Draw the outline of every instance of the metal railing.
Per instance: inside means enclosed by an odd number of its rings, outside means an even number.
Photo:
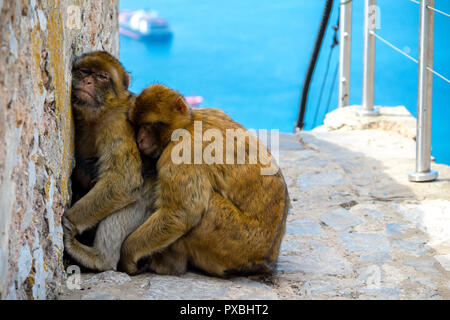
[[[434,12],[450,17],[450,15],[434,7],[435,0],[406,0],[420,5],[419,46],[419,58],[415,59],[376,33],[378,9],[376,0],[365,0],[364,13],[364,42],[363,65],[362,104],[357,113],[362,116],[377,116],[380,112],[374,106],[375,47],[377,39],[418,64],[417,114],[416,157],[415,171],[408,175],[410,181],[419,182],[432,181],[438,178],[438,172],[431,169],[431,126],[432,104],[433,74],[450,84],[450,80],[433,69],[434,17]],[[341,47],[339,67],[339,107],[349,106],[350,86],[350,69],[352,0],[340,0],[341,10],[340,23],[341,27],[340,38]]]
[[[363,81],[362,85],[363,89],[362,96],[362,104],[359,113],[360,115],[375,116],[379,114],[378,110],[374,108],[374,91],[375,69],[375,37],[374,35],[376,27],[376,21],[377,15],[376,8],[376,0],[365,0],[364,13],[364,42],[363,65]]]
[[[350,74],[351,54],[352,10],[352,5],[351,1],[341,1],[340,16],[340,50],[339,77],[339,88],[338,97],[339,95],[338,107],[343,107],[349,105],[350,92]]]

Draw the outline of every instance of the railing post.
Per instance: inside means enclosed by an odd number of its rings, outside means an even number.
[[[349,105],[350,89],[350,75],[351,53],[352,12],[352,1],[346,0],[340,0],[340,49],[339,72],[339,77],[338,106],[339,108],[344,107]]]
[[[420,0],[420,7],[419,45],[418,89],[417,106],[417,125],[416,148],[416,166],[415,171],[409,174],[409,181],[419,182],[432,181],[437,178],[438,172],[434,170],[430,170],[431,160],[431,131],[432,109],[432,72],[427,69],[433,69],[434,41],[434,12],[426,7],[434,7],[434,0]]]
[[[362,103],[362,107],[358,111],[358,115],[373,116],[378,115],[379,111],[374,108],[374,91],[375,69],[375,38],[374,34],[376,27],[377,12],[376,7],[376,0],[365,0],[364,17],[364,46],[363,69],[363,82]]]

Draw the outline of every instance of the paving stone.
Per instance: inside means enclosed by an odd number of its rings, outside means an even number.
[[[375,265],[371,265],[371,266],[360,268],[356,270],[358,274],[358,279],[362,281],[366,286],[374,286],[379,287],[381,283],[382,279],[382,272],[381,268]]]
[[[362,220],[350,214],[348,210],[341,208],[328,212],[321,217],[320,220],[337,231],[345,231],[349,229],[362,223]]]
[[[239,295],[238,297],[234,296],[230,293],[231,298],[229,299],[238,300],[274,300],[278,299],[277,293],[273,292],[272,295],[265,295],[250,293],[247,295]]]
[[[227,296],[229,288],[232,285],[230,281],[215,278],[193,277],[185,276],[181,277],[173,276],[157,276],[155,275],[149,278],[150,286],[144,296],[144,298],[151,300],[162,300],[171,299],[180,300],[184,299],[191,300],[205,300],[223,298]]]
[[[173,299],[177,300],[181,299],[196,300],[201,300],[216,299],[227,296],[231,282],[225,280],[214,278],[206,278],[196,277],[192,278],[184,276],[183,277],[171,276],[155,276],[150,277],[150,287],[144,295],[144,298],[151,300],[162,300]]]
[[[358,202],[353,200],[347,202],[341,203],[338,205],[345,209],[350,209],[358,204]]]
[[[316,252],[328,252],[331,250],[330,247],[329,247],[322,242],[320,241],[314,240],[310,240],[310,241],[306,243],[313,248],[312,249]]]
[[[378,300],[396,300],[400,299],[400,296],[402,292],[400,288],[398,287],[382,287],[378,288],[364,288],[357,290],[362,294],[367,296],[361,298],[368,298],[368,299],[372,298]]]
[[[446,200],[437,200],[426,200],[421,203],[407,204],[393,204],[392,207],[401,214],[414,225],[427,234],[430,246],[439,245],[450,246],[450,201]]]
[[[81,300],[119,300],[107,293],[103,292],[89,292],[81,297]]]
[[[372,252],[374,253],[366,254],[361,254],[360,256],[360,260],[364,262],[368,262],[379,265],[386,263],[390,258],[390,254],[387,252]]]
[[[299,289],[298,291],[298,295],[305,299],[312,299],[316,296],[328,296],[332,297],[337,295],[336,288],[337,290],[337,286],[321,281],[311,280],[310,281],[306,281]]]
[[[286,232],[288,234],[292,234],[306,236],[322,236],[322,230],[319,224],[311,220],[303,219],[305,220],[301,220],[287,223]]]
[[[320,200],[322,204],[322,202],[326,201],[328,207],[341,206],[342,204],[346,204],[352,202],[355,198],[355,194],[352,193],[353,191],[349,185],[344,185],[344,187],[340,186],[340,189],[346,189],[346,191],[342,192],[332,192],[328,193],[327,199],[322,196]],[[323,188],[323,192],[322,190],[317,191],[325,195],[327,191],[328,192],[332,189],[330,188]]]
[[[438,255],[434,256],[434,257],[446,271],[450,271],[450,254],[446,254],[448,255]]]
[[[385,216],[386,215],[382,212],[377,210],[366,208],[365,211],[376,220],[378,221],[382,221]]]
[[[450,256],[446,250],[450,240],[449,216],[450,201],[410,201],[400,194],[398,184],[389,177],[390,173],[399,174],[381,164],[352,152],[345,152],[349,139],[345,139],[340,147],[333,143],[317,144],[317,152],[312,149],[295,151],[288,149],[297,148],[296,141],[287,139],[280,163],[289,188],[293,206],[289,213],[289,219],[297,219],[287,223],[286,235],[281,245],[281,252],[275,274],[270,278],[276,285],[269,285],[243,277],[223,279],[190,273],[180,276],[161,276],[148,273],[134,277],[130,281],[120,273],[111,272],[90,276],[90,281],[95,284],[90,291],[75,290],[78,298],[89,299],[139,298],[152,299],[291,299],[448,299],[450,286],[448,275],[444,273],[438,264],[450,272]],[[422,255],[430,252],[428,248],[433,248],[440,254],[432,257]],[[407,232],[414,234],[413,238],[397,239]],[[367,140],[372,145],[375,140]],[[376,195],[370,199],[369,194]]]
[[[416,300],[440,300],[441,298],[438,292],[434,290],[426,289],[424,289],[418,294],[413,298]]]
[[[322,275],[346,275],[351,273],[352,269],[352,264],[344,258],[338,255],[336,252],[331,251],[327,252],[312,253],[308,255],[300,256],[280,256],[278,260],[278,265],[277,269],[283,273],[312,273]]]
[[[285,180],[286,184],[288,187],[291,186],[291,185],[293,181],[291,178],[289,178],[285,177]]]
[[[393,247],[401,249],[409,253],[418,257],[423,255],[424,254],[429,251],[429,248],[425,248],[426,240],[418,238],[412,238],[410,239],[400,239],[394,240],[392,244],[394,246]]]
[[[271,300],[278,299],[278,296],[275,290],[271,287],[265,284],[255,281],[249,279],[244,277],[232,278],[232,285],[229,289],[228,296],[233,299],[246,300]]]
[[[154,275],[150,277],[150,284],[148,289],[143,296],[146,299],[158,300],[173,299],[207,300],[214,299],[237,299],[252,300],[279,299],[276,291],[271,287],[265,284],[248,279],[244,277],[236,277],[229,280],[205,276],[193,273],[189,273],[180,277],[174,276],[162,276]]]
[[[432,259],[421,259],[419,260],[408,260],[403,263],[404,265],[413,267],[418,271],[428,274],[440,274],[440,272],[436,269],[435,265],[435,261]]]
[[[428,278],[420,277],[411,276],[408,278],[412,281],[416,282],[421,283],[421,284],[431,288],[434,289],[436,288],[436,285],[432,278]]]
[[[92,277],[88,282],[89,284],[108,283],[114,283],[121,284],[126,282],[131,281],[131,277],[128,274],[120,272],[112,271],[108,271],[100,273],[99,273]]]
[[[340,184],[348,184],[349,182],[343,175],[340,171],[329,171],[331,172],[313,173],[306,173],[299,176],[297,180],[297,184],[303,192],[304,191],[314,187],[327,187]]]
[[[403,233],[407,230],[408,230],[410,226],[406,224],[398,223],[388,223],[390,224],[386,224],[386,233],[389,235],[399,234]]]
[[[311,158],[317,158],[317,154],[319,154],[315,151],[309,150],[306,150],[302,151],[296,151],[291,153],[295,156],[296,160],[303,160]]]
[[[283,240],[280,247],[280,251],[283,253],[299,253],[304,250],[305,246],[303,243],[298,240],[290,240],[284,239],[286,240]]]
[[[312,159],[308,159],[308,161],[303,162],[302,165],[310,167],[316,167],[325,168],[329,163],[330,165],[330,161],[324,159],[318,158],[310,158]]]
[[[382,234],[374,233],[340,233],[339,236],[344,245],[349,251],[354,252],[363,252],[367,253],[380,252],[390,253],[392,249],[386,236]]]
[[[325,253],[330,251],[331,249],[323,243],[319,241],[313,239],[309,240],[303,240],[301,241],[297,239],[286,239],[286,238],[282,241],[280,249],[284,255],[310,255],[311,252],[318,253]],[[325,241],[327,240],[322,240]]]
[[[283,133],[279,133],[279,149],[282,150],[302,150],[303,148],[302,144],[300,143],[298,138],[295,135]],[[271,138],[270,133],[267,138],[267,143],[269,151],[271,148]]]
[[[396,284],[400,283],[408,278],[408,273],[409,275],[407,268],[399,267],[396,265],[386,264],[382,266],[381,265],[382,272],[382,276],[383,282],[387,283]]]

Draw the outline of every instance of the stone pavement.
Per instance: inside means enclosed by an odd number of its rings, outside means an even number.
[[[280,144],[280,164],[289,188],[292,205],[288,218],[287,231],[283,241],[276,274],[269,278],[239,277],[225,280],[192,273],[180,277],[156,275],[149,273],[133,277],[117,272],[81,275],[81,289],[69,290],[66,285],[61,287],[60,299],[450,299],[450,167],[433,163],[433,168],[439,170],[440,180],[430,183],[409,183],[406,174],[414,169],[415,143],[398,132],[379,130],[346,130],[314,132],[303,132],[296,135],[282,134]]]

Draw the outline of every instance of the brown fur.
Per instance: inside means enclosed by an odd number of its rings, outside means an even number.
[[[89,159],[84,159],[77,162],[75,168],[73,169],[71,178],[72,184],[72,205],[85,195],[91,188],[95,185],[97,176],[98,176],[96,164],[98,159],[96,158],[87,158]]]
[[[95,185],[64,214],[64,242],[66,251],[82,265],[89,268],[99,270],[115,269],[120,255],[120,247],[125,237],[144,221],[151,209],[150,195],[153,187],[151,179],[143,188],[142,163],[135,140],[135,130],[126,117],[134,96],[128,92],[128,76],[117,59],[104,52],[94,52],[82,56],[74,62],[72,95],[76,129],[76,162],[80,163],[91,158],[98,158],[96,165],[98,172]],[[76,241],[75,236],[101,222],[92,249]],[[146,194],[145,204],[142,203],[142,193]]]
[[[188,264],[200,269],[212,275],[225,276],[236,273],[270,272],[276,263],[282,238],[284,234],[286,217],[289,204],[289,197],[284,179],[280,171],[273,175],[261,176],[260,169],[265,166],[260,163],[248,164],[249,142],[245,140],[246,164],[174,164],[171,159],[171,151],[177,143],[170,140],[173,130],[183,128],[189,131],[193,137],[194,121],[202,121],[203,131],[213,128],[219,129],[225,138],[225,129],[245,129],[221,111],[216,109],[190,109],[179,93],[161,85],[152,85],[139,95],[130,111],[130,119],[136,126],[151,123],[163,151],[157,163],[158,177],[158,184],[156,188],[156,212],[141,226],[127,238],[122,247],[120,267],[126,272],[132,274],[138,272],[137,263],[142,257],[150,257],[150,268],[158,273],[167,274],[177,274],[184,273]],[[232,151],[236,157],[238,141]],[[208,143],[203,141],[203,150]]]

